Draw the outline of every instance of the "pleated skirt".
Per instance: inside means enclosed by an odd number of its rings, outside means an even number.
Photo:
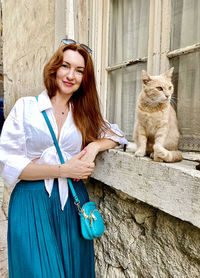
[[[94,256],[93,241],[83,239],[80,228],[80,220],[70,189],[67,202],[63,212],[61,208],[58,189],[58,183],[55,179],[51,197],[49,198],[44,185],[44,181],[20,181],[15,187],[11,195],[9,206],[8,225],[8,252],[9,278],[95,278],[94,261]],[[85,186],[82,181],[74,182],[75,189],[82,205],[88,200],[88,195]]]

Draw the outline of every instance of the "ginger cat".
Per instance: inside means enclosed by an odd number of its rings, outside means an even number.
[[[171,68],[166,72],[158,76],[150,76],[146,71],[142,70],[142,78],[143,88],[138,98],[137,107],[137,119],[134,128],[133,138],[137,145],[137,150],[134,155],[140,157],[150,154],[154,161],[164,162],[176,162],[182,160],[182,155],[180,151],[178,151],[178,144],[179,136],[178,125],[175,111],[171,105],[170,100],[174,90],[171,78],[174,68]]]

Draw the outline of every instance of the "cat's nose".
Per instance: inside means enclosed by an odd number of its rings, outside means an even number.
[[[167,99],[171,96],[167,94],[165,95]]]

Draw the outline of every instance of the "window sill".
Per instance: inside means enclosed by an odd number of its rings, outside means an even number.
[[[99,154],[96,160],[96,166],[92,177],[112,187],[125,193],[134,198],[146,203],[182,220],[187,221],[200,228],[200,171],[195,170],[196,162],[186,160],[176,163],[161,163],[155,162],[151,159],[146,157],[142,158],[138,158],[134,156],[133,152],[129,149],[125,152],[115,149],[113,149]]]

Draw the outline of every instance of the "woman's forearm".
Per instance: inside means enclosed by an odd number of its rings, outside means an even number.
[[[109,139],[100,139],[95,141],[94,141],[90,143],[86,146],[87,151],[85,155],[82,159],[84,161],[93,162],[95,159],[97,154],[100,152],[116,147],[119,144]]]
[[[20,174],[19,179],[24,180],[41,180],[45,179],[64,178],[86,179],[87,177],[91,175],[91,174],[94,169],[94,163],[90,163],[82,161],[81,159],[85,156],[87,152],[86,150],[82,150],[81,152],[74,156],[65,163],[61,165],[37,164],[32,162],[27,165]]]
[[[60,170],[59,165],[53,165],[41,164],[29,163],[23,170],[20,175],[19,178],[19,179],[24,180],[37,180],[48,179],[59,178],[60,176]]]
[[[102,138],[104,139],[100,139],[91,143],[92,145],[93,143],[94,148],[96,148],[98,152],[104,151],[110,149],[114,148],[119,145],[118,144],[118,143],[110,139],[108,139]]]

